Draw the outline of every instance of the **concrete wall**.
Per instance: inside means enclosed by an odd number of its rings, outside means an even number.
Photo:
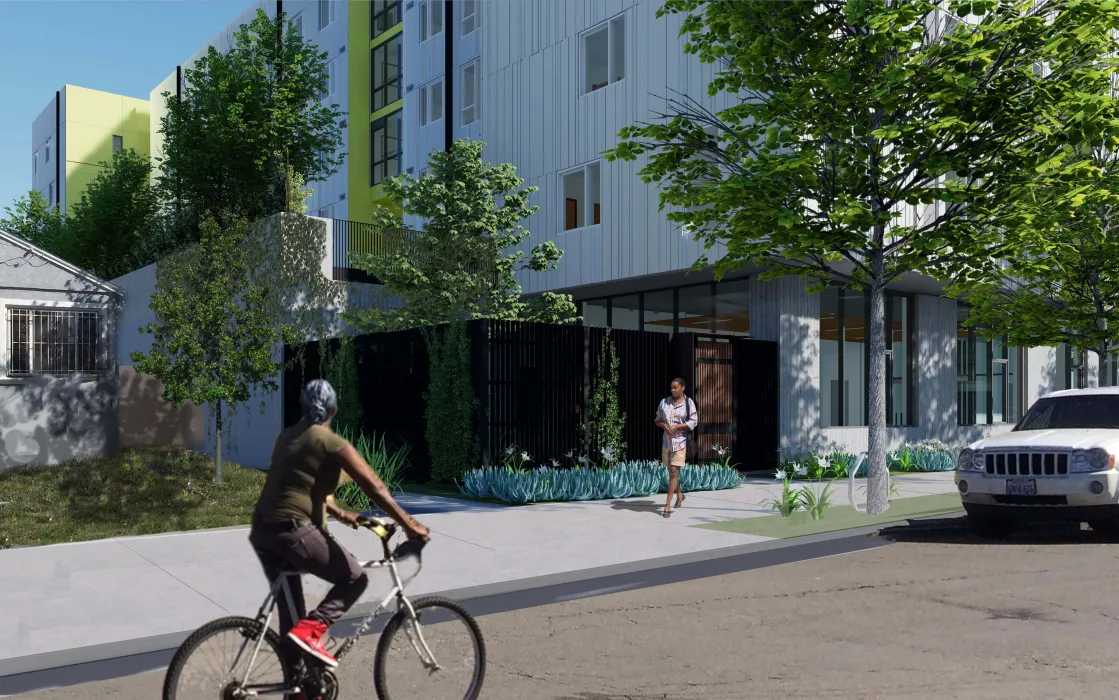
[[[77,457],[103,456],[111,452],[117,444],[117,413],[118,391],[114,348],[117,305],[115,297],[90,279],[63,268],[22,248],[0,240],[0,260],[7,261],[0,274],[0,283],[4,288],[0,293],[0,358],[0,468],[30,464],[50,464]],[[6,321],[9,308],[94,309],[102,314],[102,335],[98,340],[102,373],[68,377],[10,374],[11,350],[10,324]]]

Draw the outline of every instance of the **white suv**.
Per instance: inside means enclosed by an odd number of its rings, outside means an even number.
[[[1011,432],[977,441],[961,451],[958,457],[955,478],[970,525],[976,530],[989,534],[1005,535],[1012,531],[1016,522],[1034,520],[1087,522],[1093,529],[1111,535],[1119,534],[1119,474],[1116,470],[1116,456],[1119,452],[1119,388],[1097,388],[1053,392],[1039,399]]]

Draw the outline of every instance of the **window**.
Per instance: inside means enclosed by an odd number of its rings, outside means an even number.
[[[601,223],[601,198],[600,163],[594,162],[562,175],[562,182],[564,202],[563,214],[564,218],[564,230],[571,230]],[[591,209],[591,216],[588,220],[588,209]]]
[[[296,35],[302,37],[303,35],[303,20],[301,12],[293,18],[290,23],[291,31]]]
[[[633,295],[614,297],[610,299],[609,308],[609,326],[614,329],[635,330],[641,330],[641,295],[635,294]]]
[[[470,34],[478,28],[479,24],[477,10],[477,0],[460,0],[460,4],[462,8],[461,31],[463,36]]]
[[[371,111],[375,112],[387,106],[400,99],[402,38],[398,35],[372,49],[371,55],[372,59],[371,74],[372,78],[371,99]]]
[[[479,63],[476,61],[462,68],[462,125],[466,126],[480,118],[478,99],[480,92],[480,76]]]
[[[609,327],[608,322],[608,299],[598,299],[596,300],[589,300],[582,302],[582,309],[583,325],[589,327]]]
[[[822,425],[826,427],[835,426],[865,426],[866,362],[865,324],[867,301],[862,291],[830,287],[820,297],[820,354],[821,370],[820,381]]]
[[[441,33],[442,29],[442,19],[443,5],[441,0],[428,0],[419,5],[420,19],[421,42],[425,41]]]
[[[45,163],[49,163],[51,159],[51,142],[52,141],[48,140],[45,147]]]
[[[41,309],[8,309],[8,375],[48,374],[53,375],[76,375],[97,373],[101,370],[100,353],[102,330],[101,314],[96,311]]]
[[[372,6],[371,29],[371,38],[376,38],[398,24],[401,20],[401,0],[373,0]]]
[[[1083,349],[1063,344],[1057,348],[1056,369],[1057,388],[1066,389],[1085,388],[1087,384],[1087,374],[1085,370],[1085,354]]]
[[[623,14],[586,33],[583,38],[584,93],[588,93],[604,88],[609,84],[623,80],[625,75],[625,15]]]
[[[334,205],[333,204],[323,207],[319,210],[318,215],[321,218],[330,219],[334,219]]]
[[[35,151],[33,155],[33,179],[37,178],[38,172],[38,168],[39,152]]]
[[[662,290],[643,294],[643,315],[642,325],[644,331],[651,332],[673,333],[675,325],[675,310],[676,304],[674,290]]]
[[[114,154],[121,153],[123,149],[123,136],[119,135],[112,135],[112,153]]]
[[[1047,397],[1039,399],[1029,410],[1016,430],[1023,431],[1064,430],[1090,430],[1095,429],[1114,430],[1119,429],[1119,397],[1112,395],[1075,395],[1063,397]]]
[[[420,88],[420,114],[421,126],[423,126],[442,119],[443,115],[443,81],[439,79]]]
[[[371,186],[377,185],[385,179],[399,175],[400,169],[401,145],[400,141],[402,110],[398,109],[393,113],[375,121],[371,125],[371,148],[372,152],[371,161]]]
[[[694,332],[709,333],[713,331],[715,318],[713,305],[712,284],[701,284],[682,288],[678,291],[677,314],[677,327],[680,332]]]
[[[324,73],[325,81],[324,90],[320,96],[320,101],[326,104],[332,101],[336,87],[336,74],[334,60],[325,64]]]
[[[719,334],[728,335],[749,336],[750,322],[749,307],[750,303],[748,278],[730,281],[715,283],[715,332]]]
[[[332,0],[319,0],[319,29],[321,30],[328,26],[336,20],[336,3]]]
[[[54,186],[54,182],[50,182],[48,186],[48,192],[47,203],[52,205],[55,204]]]
[[[962,304],[957,306],[957,397],[958,425],[976,425],[1018,422],[1020,400],[1020,351],[1006,345],[1004,337],[986,338],[981,330],[967,326],[968,308]]]

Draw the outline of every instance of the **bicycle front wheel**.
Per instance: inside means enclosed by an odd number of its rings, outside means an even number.
[[[280,697],[283,690],[293,686],[295,675],[288,659],[280,650],[280,639],[274,630],[267,629],[257,651],[257,641],[260,637],[262,625],[259,621],[241,617],[226,617],[208,623],[191,634],[178,649],[168,668],[164,683],[163,700],[194,700],[204,698],[226,700],[241,697],[244,690],[255,691],[260,694],[275,693],[274,697]]]
[[[414,600],[415,620],[402,608],[389,621],[379,639],[374,664],[375,687],[379,700],[475,700],[479,697],[485,673],[486,653],[481,631],[476,621],[459,603],[444,598],[429,597]]]

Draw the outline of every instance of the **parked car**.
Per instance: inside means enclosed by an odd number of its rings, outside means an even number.
[[[1119,534],[1119,474],[1116,470],[1116,456],[1119,452],[1119,387],[1059,391],[1046,395],[1034,403],[1011,432],[974,442],[959,453],[955,477],[970,527],[986,535],[1008,535],[1018,523],[1037,520],[1087,522],[1092,529],[1113,536]]]

